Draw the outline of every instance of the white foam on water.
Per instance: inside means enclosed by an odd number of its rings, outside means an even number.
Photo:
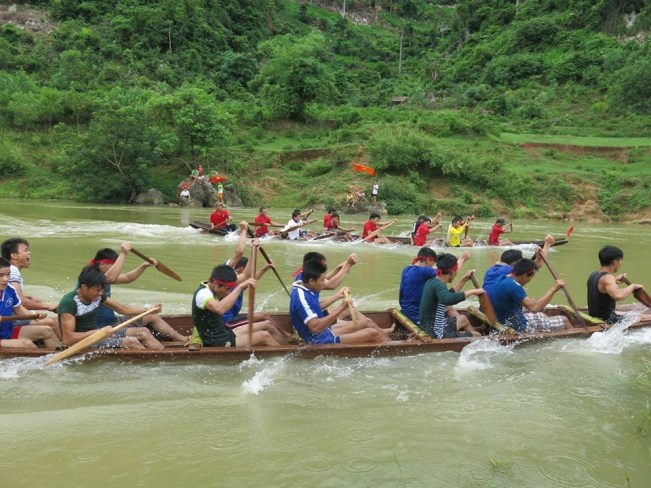
[[[262,365],[262,369],[256,372],[252,378],[243,382],[241,389],[243,393],[258,395],[273,384],[275,379],[285,370],[287,360],[284,357],[267,364],[263,361],[258,360],[253,354],[250,359],[243,362],[239,368]]]
[[[19,379],[31,373],[42,369],[47,358],[41,357],[35,358],[13,358],[0,361],[0,380],[6,380]]]
[[[485,370],[493,367],[493,357],[501,358],[511,353],[516,344],[502,345],[496,340],[478,339],[465,346],[460,353],[455,366],[456,373],[465,373],[471,371]]]
[[[640,306],[633,309],[625,314],[620,322],[604,332],[596,332],[585,341],[577,341],[563,349],[568,349],[605,354],[621,354],[624,349],[632,345],[641,344],[647,344],[651,343],[651,331],[645,329],[638,331],[628,331],[628,328],[638,320],[645,308]]]

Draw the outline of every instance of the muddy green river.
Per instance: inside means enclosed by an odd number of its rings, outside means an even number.
[[[647,487],[651,478],[651,330],[627,331],[622,327],[589,338],[512,346],[481,342],[470,345],[461,353],[435,353],[396,358],[280,358],[223,364],[209,361],[130,363],[83,358],[44,368],[41,359],[0,359],[0,427],[3,455],[0,464],[2,487],[228,486],[419,487]],[[207,221],[211,210],[0,200],[0,239],[18,236],[28,239],[33,254],[30,268],[23,271],[26,292],[53,303],[73,287],[78,273],[100,247],[118,248],[126,240],[143,253],[157,258],[184,278],[180,284],[151,268],[134,284],[114,286],[113,295],[119,301],[136,304],[164,302],[163,313],[189,313],[192,293],[213,267],[231,257],[236,238],[202,234],[186,225],[193,220]],[[541,239],[548,232],[562,238],[574,224],[569,244],[554,248],[548,257],[578,306],[586,305],[586,276],[598,267],[597,252],[605,244],[619,245],[626,253],[622,272],[651,289],[650,270],[651,226],[628,224],[596,224],[538,221],[515,221],[513,239]],[[354,252],[360,260],[344,281],[361,310],[382,310],[396,305],[401,270],[410,263],[418,249],[409,246],[267,240],[262,243],[288,286],[306,251],[322,251],[332,266]],[[288,298],[271,272],[260,281],[255,297],[257,310],[287,311]],[[476,269],[481,282],[485,269],[499,259],[501,248],[470,248],[471,258],[463,269]],[[550,273],[543,268],[527,288],[529,295],[538,297],[553,283]],[[406,236],[414,216],[404,215],[387,233]],[[470,237],[487,236],[492,222],[486,219],[475,222]],[[258,209],[230,209],[235,221],[254,219]],[[342,216],[342,225],[360,228],[368,216]],[[292,209],[269,209],[272,220],[286,222]],[[143,261],[130,254],[126,271]],[[551,302],[567,303],[561,292]],[[519,246],[527,254],[533,254],[533,246]]]

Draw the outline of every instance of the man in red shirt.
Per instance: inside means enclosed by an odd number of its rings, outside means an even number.
[[[429,233],[440,228],[441,224],[437,221],[432,222],[429,217],[424,216],[421,223],[418,227],[416,232],[414,236],[414,245],[421,247],[425,246],[426,244]]]
[[[493,226],[490,234],[488,240],[488,244],[492,246],[505,246],[512,245],[512,242],[508,239],[501,239],[500,236],[503,232],[504,233],[512,232],[512,223],[508,232],[504,227],[505,223],[505,219],[501,218],[498,218]]]
[[[377,212],[371,213],[368,221],[364,225],[362,238],[364,239],[372,233],[377,230],[379,226],[380,216]],[[390,240],[386,237],[377,235],[367,240],[367,242],[373,242],[379,244],[389,244]]]
[[[331,226],[332,218],[332,214],[336,213],[336,209],[334,207],[330,207],[327,213],[324,217],[323,224],[325,233],[326,232],[333,230]]]
[[[269,229],[269,225],[276,227],[282,227],[284,225],[273,222],[267,214],[267,207],[260,207],[258,216],[256,216],[255,221],[255,237],[262,237],[270,233]],[[256,225],[258,224],[264,224],[262,225]]]
[[[225,234],[234,231],[238,228],[233,224],[228,223],[231,219],[229,212],[222,207],[224,207],[223,203],[218,202],[215,206],[215,209],[210,216],[211,227],[210,231],[216,231],[221,234]]]

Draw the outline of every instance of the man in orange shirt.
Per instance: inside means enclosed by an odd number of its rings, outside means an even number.
[[[272,221],[268,215],[266,207],[260,207],[258,216],[256,216],[255,221],[255,236],[259,238],[264,236],[270,233],[269,226],[279,227],[283,227],[283,224],[279,224]]]

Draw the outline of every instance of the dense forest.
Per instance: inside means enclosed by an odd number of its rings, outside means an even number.
[[[390,213],[431,211],[472,212],[488,217],[502,211],[513,216],[598,217],[625,218],[651,210],[651,54],[648,37],[651,26],[651,2],[640,0],[386,0],[382,1],[188,0],[34,0],[0,3],[0,197],[55,198],[103,202],[130,202],[140,192],[154,186],[174,202],[177,183],[198,165],[226,175],[246,205],[300,206],[342,204],[348,189],[369,184],[368,176],[350,171],[353,160],[373,166],[382,180],[382,198]]]

